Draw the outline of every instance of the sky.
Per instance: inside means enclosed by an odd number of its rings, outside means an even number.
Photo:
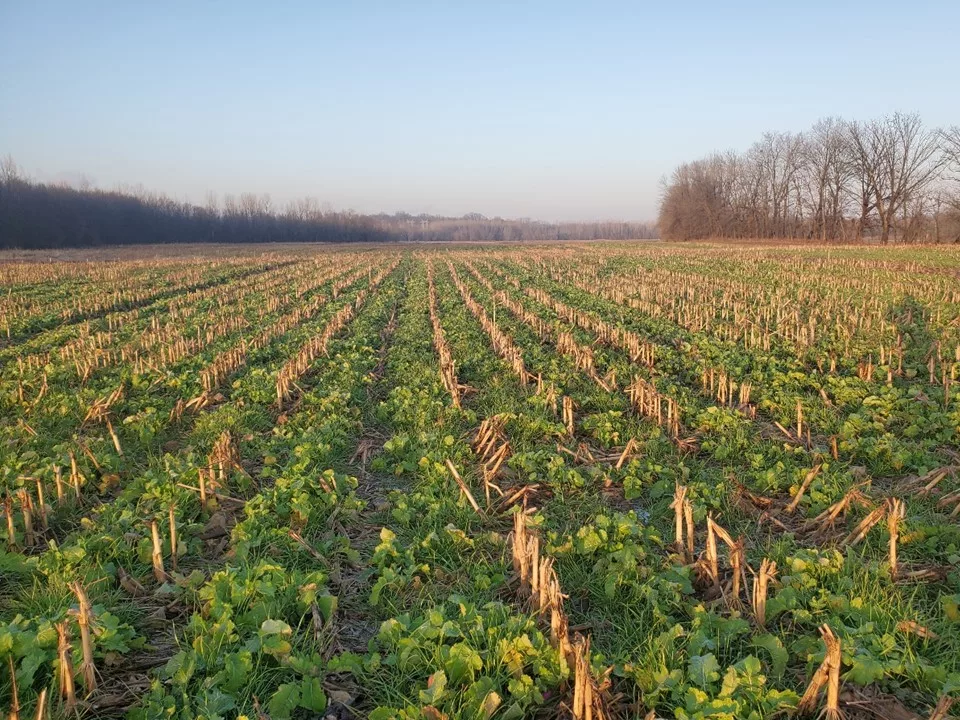
[[[76,182],[82,175],[103,189],[130,183],[203,204],[208,194],[269,193],[276,206],[307,195],[340,209],[458,215],[469,212],[546,220],[654,220],[662,179],[679,163],[717,150],[745,149],[767,130],[802,131],[826,115],[865,120],[898,110],[918,113],[931,126],[960,124],[960,1],[818,0],[799,2],[562,2],[437,1],[179,2],[0,0],[0,157],[9,153],[34,179]]]

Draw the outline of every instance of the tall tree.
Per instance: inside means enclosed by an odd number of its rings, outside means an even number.
[[[864,123],[850,123],[849,128],[853,165],[861,190],[861,222],[870,208],[876,211],[880,224],[882,244],[889,241],[894,219],[937,177],[943,166],[937,132],[925,129],[918,115],[897,113],[880,119]]]

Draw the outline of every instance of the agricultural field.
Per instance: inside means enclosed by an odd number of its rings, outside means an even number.
[[[167,255],[153,259],[35,262],[21,256],[0,265],[0,710],[16,718],[310,719],[725,718],[947,718],[960,682],[960,250],[649,244],[442,248],[402,247]]]

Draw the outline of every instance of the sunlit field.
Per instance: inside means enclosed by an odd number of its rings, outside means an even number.
[[[179,248],[102,251],[95,260],[27,253],[0,257],[0,653],[0,705],[13,718],[373,718],[768,718],[788,715],[869,718],[945,717],[960,680],[960,249],[632,244],[573,245]]]

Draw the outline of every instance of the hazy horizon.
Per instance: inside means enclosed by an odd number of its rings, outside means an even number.
[[[307,4],[170,4],[154,7],[107,2],[85,7],[53,1],[42,4],[6,3],[0,10],[0,59],[6,71],[0,90],[0,155],[10,154],[31,176],[43,181],[77,181],[82,174],[104,190],[128,183],[203,205],[208,194],[269,193],[276,206],[306,195],[357,212],[524,217],[547,221],[652,220],[656,215],[660,179],[682,161],[724,148],[745,149],[766,130],[801,131],[825,115],[866,118],[900,110],[919,113],[929,125],[957,124],[960,101],[951,89],[960,52],[952,36],[960,7],[943,3],[810,3],[790,9],[749,2],[726,7],[703,3],[642,9],[630,4],[487,3],[466,8],[417,3],[338,7]]]

